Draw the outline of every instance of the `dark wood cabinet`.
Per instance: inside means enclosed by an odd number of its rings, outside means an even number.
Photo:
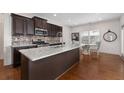
[[[15,15],[12,15],[12,19],[13,27],[13,35],[24,35],[24,29],[25,31],[24,26],[24,22],[23,18],[19,17]]]
[[[20,64],[21,59],[20,55],[21,55],[18,48],[12,48],[13,52],[13,67],[16,67],[20,65],[21,63]]]
[[[79,48],[75,49],[63,52],[62,53],[51,56],[41,59],[33,61],[30,60],[30,59],[23,55],[21,55],[21,79],[26,80],[50,80],[57,79],[57,77],[58,77],[70,68],[76,64],[80,63],[79,62]]]
[[[30,18],[14,14],[12,14],[12,18],[13,32],[12,30],[14,36],[15,35],[35,35],[35,28],[38,28],[43,29],[48,31],[48,37],[62,37],[62,35],[58,35],[59,32],[62,32],[62,27],[60,26],[48,23],[47,24],[47,20],[42,18],[36,17],[36,16],[32,18]]]
[[[47,23],[47,26],[48,36],[51,36],[51,31],[52,33],[51,28],[52,27],[50,23]]]
[[[34,18],[33,16],[34,24],[35,28],[46,29],[47,29],[47,20],[45,19],[40,18],[35,16]]]
[[[34,23],[32,19],[30,18],[24,17],[19,15],[13,14],[12,15],[12,19],[13,31],[13,35],[34,35]]]
[[[48,23],[47,24],[48,36],[51,37],[63,37],[58,35],[57,34],[57,33],[62,32],[62,27],[60,26]]]
[[[26,25],[26,34],[29,35],[34,35],[34,23],[32,19],[29,19],[25,22],[27,22]]]

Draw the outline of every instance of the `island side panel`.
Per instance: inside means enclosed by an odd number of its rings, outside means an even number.
[[[29,61],[24,65],[29,65],[27,66],[22,65],[22,66],[27,67],[29,68],[25,70],[30,70],[25,72],[28,72],[28,79],[31,80],[51,80],[55,79],[60,75],[63,73],[69,68],[76,63],[79,62],[79,48],[78,48],[76,49],[75,49],[65,52],[55,55],[45,58],[32,62],[31,63],[28,59],[27,61]],[[26,59],[24,58],[26,57],[22,56],[23,58],[21,59]]]
[[[29,64],[30,60],[26,57],[23,55],[21,55],[21,79],[26,80],[30,79],[29,78]]]

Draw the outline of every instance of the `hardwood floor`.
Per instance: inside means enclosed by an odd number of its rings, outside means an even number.
[[[14,68],[11,66],[3,66],[3,62],[4,61],[0,60],[0,80],[20,80],[21,79],[20,76],[21,78],[20,73],[20,68],[18,67],[19,68]]]
[[[83,56],[81,55],[79,64],[76,65],[62,76],[58,79],[61,80],[123,80],[124,78],[124,63],[119,56],[115,55],[113,55],[101,53],[99,58],[88,56]],[[20,80],[20,68],[5,67],[1,66],[3,65],[2,63],[4,62],[0,61],[0,80]]]
[[[107,54],[101,53],[99,58],[92,57],[90,56],[86,56],[82,57],[81,55],[81,58],[80,63],[76,65],[76,66],[61,77],[58,79],[63,80],[120,80],[124,79],[124,63],[121,59],[120,56]]]
[[[0,70],[3,66],[3,60],[0,59]]]

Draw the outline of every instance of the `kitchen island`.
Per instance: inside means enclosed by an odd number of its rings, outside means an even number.
[[[30,49],[26,49],[20,50],[21,56],[21,79],[26,80],[51,80],[56,79],[62,74],[75,64],[79,62],[79,45],[70,45],[66,46],[62,46],[50,47],[52,46],[44,47],[34,48]]]

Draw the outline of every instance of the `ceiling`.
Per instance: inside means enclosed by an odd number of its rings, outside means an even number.
[[[63,25],[70,26],[76,26],[85,24],[98,22],[103,21],[114,19],[120,18],[120,16],[124,15],[124,13],[18,13],[29,17],[38,16],[39,16],[39,17],[47,19],[48,21],[50,20],[57,21],[55,22],[59,23]]]
[[[41,17],[45,18],[49,20],[53,20],[59,22],[64,25],[68,26],[72,26],[83,25],[84,24],[97,22],[102,21],[114,19],[118,18],[122,15],[124,14],[120,13],[35,13],[35,14],[40,16]]]

